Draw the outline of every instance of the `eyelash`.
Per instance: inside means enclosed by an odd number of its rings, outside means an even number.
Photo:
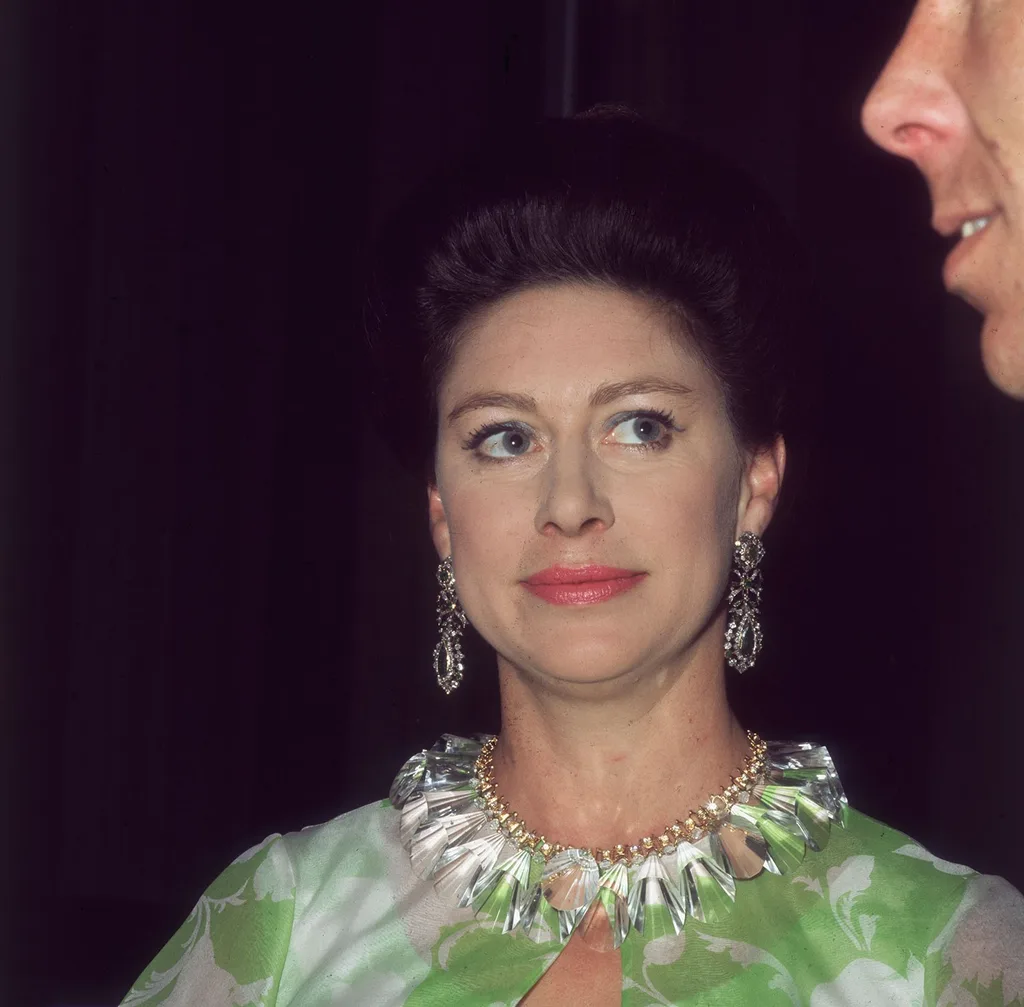
[[[462,445],[465,450],[476,450],[488,438],[496,433],[513,432],[518,432],[528,437],[532,436],[530,429],[524,424],[512,421],[498,423],[487,424],[470,433]]]
[[[616,415],[609,422],[609,431],[629,420],[650,419],[659,423],[666,429],[666,436],[660,441],[620,446],[644,452],[651,450],[665,450],[671,442],[671,435],[682,431],[677,425],[673,414],[667,411],[652,409],[639,409]],[[534,436],[527,425],[517,421],[506,421],[501,423],[486,424],[471,432],[463,443],[464,450],[476,451],[485,440],[497,433],[518,432],[529,438]],[[502,462],[510,460],[481,455],[482,459],[489,462]]]
[[[610,430],[626,421],[640,419],[651,419],[661,424],[666,433],[661,440],[653,442],[646,442],[639,444],[622,446],[643,451],[652,450],[664,450],[671,444],[672,434],[681,432],[675,421],[674,415],[667,411],[652,409],[642,409],[628,412],[612,418]]]

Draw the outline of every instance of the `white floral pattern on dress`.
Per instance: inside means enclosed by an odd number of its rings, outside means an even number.
[[[708,951],[715,953],[728,953],[732,960],[747,969],[755,965],[762,965],[771,968],[775,974],[767,984],[767,988],[779,990],[789,997],[791,1004],[797,1007],[801,1004],[801,998],[796,982],[787,968],[772,954],[751,944],[733,940],[701,934],[701,938],[706,942]]]
[[[1002,879],[977,875],[969,884],[958,914],[958,924],[947,946],[943,950],[943,957],[953,968],[953,982],[958,986],[968,985],[991,990],[998,983],[1002,990],[1002,1004],[1008,1004],[1024,999],[1024,943],[1020,938],[1024,925],[1024,903],[1017,892]]]
[[[931,864],[937,870],[943,873],[954,875],[961,875],[965,876],[974,873],[971,868],[944,860],[934,855],[916,843],[908,843],[895,850],[896,854],[915,858]]]
[[[826,876],[830,904],[837,922],[843,931],[860,951],[870,951],[879,916],[860,913],[854,920],[854,913],[858,899],[868,890],[871,884],[871,875],[875,865],[875,858],[867,855],[858,855],[849,858],[840,866],[829,869]]]
[[[808,892],[812,892],[823,898],[824,895],[820,879],[803,876],[795,876],[791,878],[791,882],[795,884],[802,884]]]
[[[203,896],[188,919],[196,919],[193,931],[183,946],[184,953],[175,965],[163,972],[154,972],[145,985],[130,992],[123,1002],[123,1007],[136,1007],[172,989],[171,999],[163,1002],[184,1005],[191,989],[202,989],[202,995],[209,1003],[234,1007],[271,1007],[271,1003],[265,1000],[275,983],[272,975],[262,980],[240,984],[230,972],[216,964],[214,946],[210,933],[211,913],[223,911],[228,905],[238,907],[245,904],[242,894],[244,886],[233,895],[218,900]]]
[[[656,982],[650,977],[650,965],[668,966],[676,964],[683,955],[686,945],[685,931],[675,935],[665,935],[652,939],[644,945],[642,971],[643,983],[628,978],[628,985],[624,983],[625,988],[640,990],[652,998],[655,1004],[665,1007],[673,1007],[672,1003],[658,990]]]
[[[819,985],[811,994],[810,1007],[891,1007],[927,1007],[925,996],[925,969],[921,962],[912,956],[908,959],[907,975],[902,975],[884,963],[874,959],[860,958],[850,962],[833,982]]]

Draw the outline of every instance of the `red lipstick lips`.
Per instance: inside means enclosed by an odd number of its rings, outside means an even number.
[[[522,582],[526,589],[543,600],[555,605],[586,605],[600,603],[633,588],[645,577],[646,573],[598,565],[590,565],[575,567],[564,567],[555,565],[539,572]]]

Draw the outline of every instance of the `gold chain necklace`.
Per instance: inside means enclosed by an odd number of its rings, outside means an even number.
[[[764,780],[767,758],[767,746],[756,733],[748,730],[747,734],[751,749],[740,772],[720,794],[713,796],[682,820],[677,820],[659,833],[645,836],[634,844],[619,844],[609,848],[592,848],[588,851],[600,865],[618,862],[637,862],[652,853],[659,854],[671,852],[681,842],[697,841],[707,832],[719,825],[736,803],[746,803],[753,788]],[[530,830],[498,792],[494,778],[493,756],[498,737],[492,737],[483,745],[475,764],[476,787],[487,813],[504,836],[518,847],[547,860],[565,851],[566,847]]]

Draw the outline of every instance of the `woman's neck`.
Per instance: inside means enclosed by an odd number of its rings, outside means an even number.
[[[633,842],[681,818],[727,786],[749,752],[746,734],[727,705],[722,665],[713,661],[690,662],[687,668],[624,676],[613,682],[583,685],[544,682],[498,659],[504,723],[495,754],[495,774],[499,791],[531,830],[565,846],[604,847]]]

